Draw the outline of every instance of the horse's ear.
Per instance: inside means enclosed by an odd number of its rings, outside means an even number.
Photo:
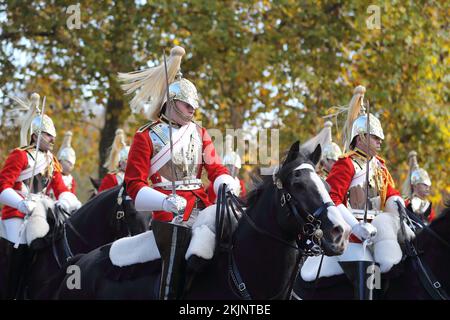
[[[98,189],[101,183],[101,179],[95,179],[90,176],[89,177],[89,178],[91,182],[95,189]]]
[[[309,159],[312,161],[314,165],[317,165],[321,158],[322,150],[321,146],[322,145],[318,144],[314,151],[309,155]]]
[[[284,164],[286,164],[296,159],[298,156],[300,148],[300,143],[301,142],[297,141],[291,146],[285,161],[284,160]]]

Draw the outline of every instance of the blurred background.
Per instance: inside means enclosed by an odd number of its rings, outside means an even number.
[[[208,0],[176,1],[22,1],[2,0],[0,6],[0,161],[1,166],[10,150],[19,146],[19,128],[17,107],[7,95],[28,98],[33,91],[47,98],[46,111],[54,120],[58,135],[55,151],[59,149],[65,130],[73,131],[72,146],[77,154],[77,164],[73,174],[78,183],[78,195],[83,202],[87,199],[92,188],[89,177],[98,178],[106,173],[103,164],[117,128],[123,128],[127,134],[129,145],[136,129],[148,121],[142,116],[130,114],[129,97],[124,96],[117,81],[117,72],[127,72],[161,63],[163,50],[168,54],[175,44],[187,49],[182,64],[183,75],[197,86],[201,100],[201,108],[195,116],[207,129],[244,129],[250,138],[259,129],[279,129],[280,154],[296,140],[304,141],[317,133],[323,126],[326,116],[336,113],[337,108],[348,104],[356,85],[365,85],[371,109],[381,120],[385,135],[381,155],[385,159],[399,189],[408,174],[407,154],[412,150],[418,151],[419,165],[429,172],[433,185],[431,199],[439,212],[450,192],[449,177],[450,156],[449,53],[449,31],[450,1],[253,1],[212,1]],[[334,141],[340,143],[341,131],[346,116],[342,115],[332,116]],[[258,165],[243,165],[242,175],[251,190],[250,176],[259,171]],[[249,139],[250,143],[258,143],[257,139]]]

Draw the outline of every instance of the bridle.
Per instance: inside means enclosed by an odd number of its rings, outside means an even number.
[[[414,245],[407,240],[404,222],[405,222],[414,230],[413,222],[419,225],[423,229],[427,231],[449,249],[450,245],[430,228],[417,219],[411,218],[415,215],[407,213],[407,209],[403,206],[401,202],[397,200],[396,203],[398,208],[400,219],[400,228],[402,233],[405,238],[405,247],[406,255],[412,259],[412,264],[419,277],[421,283],[427,292],[432,298],[434,300],[450,300],[450,298],[440,283],[431,270],[421,259]]]
[[[125,229],[126,231],[126,236],[131,236],[132,234],[130,227],[127,221],[126,211],[125,205],[127,194],[126,195],[124,184],[120,189],[117,197],[116,204],[116,214],[112,216],[111,224],[115,227],[116,231],[114,240],[121,238],[122,231]]]
[[[55,212],[51,211],[55,220],[55,225],[53,230],[52,249],[53,255],[59,267],[62,268],[64,264],[62,262],[58,253],[56,241],[58,237],[56,236],[58,231],[62,228],[62,245],[64,256],[63,258],[67,263],[74,255],[67,237],[67,229],[70,229],[76,237],[80,239],[83,244],[86,248],[90,247],[89,242],[82,236],[69,219],[70,214],[60,207],[55,208]],[[131,236],[131,231],[127,219],[127,211],[124,206],[124,203],[126,199],[126,194],[123,187],[119,191],[117,198],[116,206],[117,212],[111,217],[111,227],[115,228],[115,236],[113,240],[116,240],[124,236],[122,230],[126,231],[125,235]]]
[[[297,204],[298,202],[284,186],[280,178],[274,173],[272,177],[274,185],[276,186],[278,194],[281,194],[280,201],[279,203],[281,208],[286,210],[288,214],[292,215],[301,227],[301,231],[298,235],[298,246],[296,248],[302,255],[311,256],[319,255],[323,253],[321,246],[322,244],[323,232],[321,228],[321,222],[320,218],[323,213],[326,212],[329,207],[334,206],[334,202],[327,202],[318,207],[313,213],[303,210],[299,213]],[[303,163],[293,171],[302,170],[307,170],[315,172],[313,166],[307,163]]]
[[[273,181],[276,188],[280,207],[295,218],[301,230],[296,241],[296,245],[269,232],[258,226],[242,207],[244,206],[243,202],[237,197],[224,185],[219,187],[216,214],[216,230],[221,233],[225,215],[231,223],[231,213],[238,221],[240,217],[245,218],[248,223],[255,231],[276,241],[291,249],[298,251],[296,265],[298,266],[302,256],[313,256],[322,254],[321,241],[323,234],[320,217],[330,206],[334,206],[334,203],[330,202],[325,203],[315,210],[312,214],[303,210],[299,212],[296,204],[297,200],[293,197],[289,191],[285,189],[281,180],[274,172]],[[233,292],[240,298],[246,300],[252,299],[250,294],[239,272],[233,252],[235,236],[231,237],[227,246],[223,247],[228,253],[228,264],[229,284]],[[277,299],[290,292],[294,283],[298,268],[294,268],[287,285],[282,287],[278,293],[269,299]],[[311,164],[305,163],[299,166],[297,170],[303,169],[314,170]],[[216,247],[219,247],[220,235],[216,239]]]

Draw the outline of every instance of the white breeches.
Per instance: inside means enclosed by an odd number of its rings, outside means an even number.
[[[23,232],[19,240],[19,233],[24,220],[25,219],[15,217],[14,218],[4,219],[6,220],[1,220],[5,234],[2,237],[13,243],[25,244],[27,243],[26,238],[26,234],[27,233]]]

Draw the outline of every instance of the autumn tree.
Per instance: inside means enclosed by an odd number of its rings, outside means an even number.
[[[198,115],[204,126],[222,129],[249,127],[280,128],[280,149],[285,149],[296,139],[303,141],[321,129],[325,117],[337,111],[331,107],[347,105],[355,85],[364,84],[373,111],[381,120],[386,137],[382,152],[399,186],[406,175],[406,158],[409,151],[416,148],[422,166],[430,172],[434,187],[433,201],[440,201],[442,193],[449,192],[447,167],[450,147],[448,91],[449,40],[448,35],[449,3],[444,1],[389,2],[357,1],[271,1],[265,0],[227,1],[80,1],[80,28],[68,28],[68,21],[77,22],[72,1],[59,1],[55,3],[7,1],[0,5],[0,20],[2,24],[0,54],[0,88],[4,93],[0,97],[7,106],[6,91],[39,89],[50,97],[58,127],[80,126],[89,122],[90,146],[97,147],[98,158],[88,153],[97,162],[99,175],[104,173],[105,150],[110,144],[117,126],[129,126],[129,136],[144,119],[137,117],[130,123],[128,97],[124,97],[116,78],[117,71],[131,71],[160,62],[163,51],[175,45],[183,45],[188,53],[181,64],[184,77],[194,81],[200,93],[202,107]],[[335,140],[339,141],[344,115],[337,115],[333,120],[339,126],[334,128]],[[7,145],[14,133],[2,127],[2,147]],[[92,106],[104,108],[101,121],[97,120]]]

